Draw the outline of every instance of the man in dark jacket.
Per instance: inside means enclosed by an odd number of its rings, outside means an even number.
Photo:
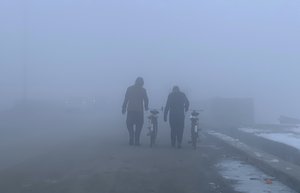
[[[144,83],[143,78],[139,77],[136,80],[134,85],[129,87],[128,88],[126,92],[125,97],[122,108],[122,114],[125,114],[127,109],[127,119],[126,121],[127,127],[129,134],[129,144],[132,145],[140,145],[140,136],[144,121],[144,106],[146,111],[148,110],[148,98],[146,90],[143,87]],[[135,130],[134,128],[135,125]]]
[[[169,112],[169,121],[171,129],[171,143],[172,147],[175,147],[177,141],[177,148],[181,148],[184,126],[185,112],[188,111],[189,107],[189,102],[186,96],[183,92],[180,91],[178,86],[173,86],[173,91],[169,94],[164,112],[164,121],[167,121],[167,116]]]

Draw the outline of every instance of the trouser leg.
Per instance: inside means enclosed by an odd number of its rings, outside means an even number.
[[[141,124],[136,124],[135,135],[135,142],[134,140],[135,145],[140,145],[140,136],[142,128],[143,125]]]
[[[140,112],[136,114],[135,125],[136,125],[135,136],[135,145],[140,145],[140,137],[143,126],[144,120],[144,116],[143,112]]]
[[[134,125],[132,117],[132,114],[129,112],[128,111],[126,123],[129,135],[129,145],[133,145],[134,141]]]
[[[176,131],[174,127],[171,127],[171,143],[172,147],[175,147],[176,143]]]
[[[184,125],[184,114],[179,113],[172,113],[174,114],[170,114],[170,124],[172,131],[173,134],[171,134],[172,138],[171,136],[173,142],[172,142],[175,147],[176,144],[176,140],[177,142],[177,146],[180,147],[182,142],[183,131]]]
[[[184,128],[178,128],[177,131],[177,138],[178,146],[181,146],[182,143],[183,133]]]
[[[127,123],[127,127],[129,134],[129,144],[132,145],[133,145],[134,139],[134,131],[133,124]]]

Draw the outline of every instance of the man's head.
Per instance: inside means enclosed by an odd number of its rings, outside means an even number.
[[[178,86],[174,86],[172,90],[174,92],[180,92],[180,90]]]
[[[141,86],[141,88],[144,84],[144,81],[142,77],[138,77],[135,82],[136,87],[137,86]]]

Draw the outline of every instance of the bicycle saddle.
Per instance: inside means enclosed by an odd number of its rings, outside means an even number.
[[[194,111],[190,114],[193,116],[198,116],[199,114],[199,112]]]
[[[159,114],[159,110],[158,112],[155,108],[154,110],[150,110],[150,113],[154,115],[155,115]]]

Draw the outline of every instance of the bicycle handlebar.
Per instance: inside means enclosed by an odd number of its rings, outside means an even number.
[[[199,112],[203,112],[205,110],[201,109],[191,109],[186,112],[193,112],[194,111]]]

